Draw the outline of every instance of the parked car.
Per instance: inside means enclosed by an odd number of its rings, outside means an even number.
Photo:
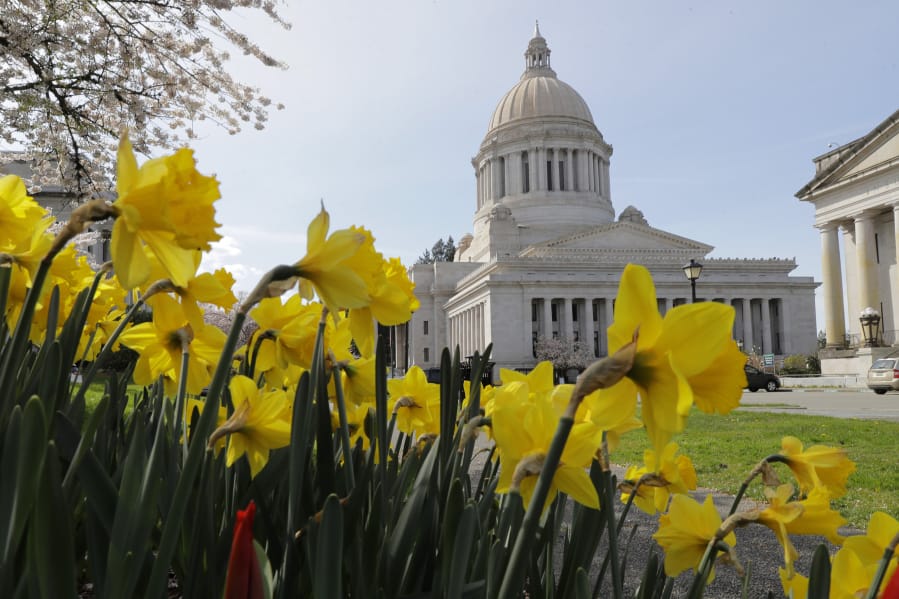
[[[867,386],[878,394],[884,394],[890,390],[899,390],[899,358],[882,358],[874,361],[867,375]]]
[[[769,392],[777,391],[781,386],[781,381],[776,375],[762,371],[748,364],[744,366],[747,382],[746,388],[753,393],[759,389],[764,389]]]

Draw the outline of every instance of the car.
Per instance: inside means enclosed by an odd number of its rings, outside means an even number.
[[[899,390],[899,358],[892,357],[876,359],[867,373],[867,386],[878,394],[884,394],[888,391],[893,390]]]
[[[762,371],[748,364],[744,367],[747,380],[746,388],[751,392],[755,392],[759,389],[764,389],[769,392],[777,391],[781,386],[781,381],[776,375]]]

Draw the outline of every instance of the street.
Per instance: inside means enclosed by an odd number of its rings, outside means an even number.
[[[782,389],[771,393],[762,390],[755,392],[744,391],[740,409],[828,416],[843,418],[872,419],[894,421],[899,421],[899,392],[890,392],[884,395],[878,395],[869,389],[849,390],[822,390]]]

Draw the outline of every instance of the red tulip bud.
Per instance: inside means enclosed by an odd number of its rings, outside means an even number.
[[[234,530],[225,586],[224,599],[263,599],[263,587],[260,566],[255,552],[253,536],[253,520],[256,509],[255,502],[251,501],[245,510],[238,510]]]

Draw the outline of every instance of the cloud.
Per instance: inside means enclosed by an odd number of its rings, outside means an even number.
[[[233,291],[250,291],[265,272],[261,269],[238,260],[243,253],[237,238],[225,234],[220,241],[212,243],[212,250],[204,254],[199,271],[204,272],[211,272],[223,268],[233,275],[236,282]]]

